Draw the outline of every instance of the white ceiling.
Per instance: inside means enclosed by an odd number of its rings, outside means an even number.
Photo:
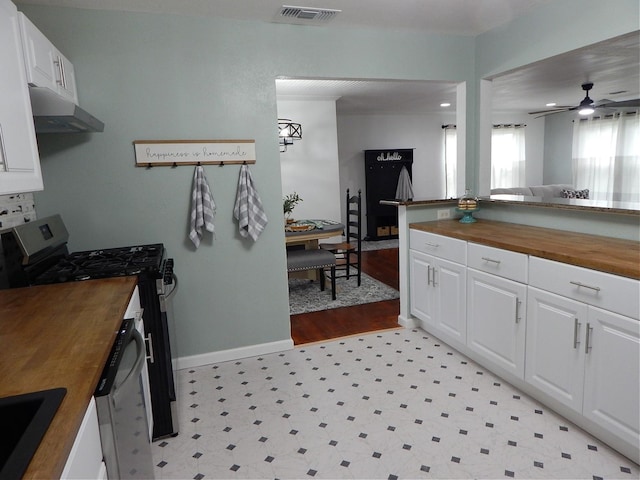
[[[380,29],[407,29],[451,34],[476,35],[506,23],[530,9],[550,1],[545,0],[327,0],[235,0],[15,0],[16,4],[33,4],[107,10],[165,13],[205,16],[215,16],[224,18],[270,22],[281,22],[279,11],[283,5],[289,5],[342,10],[328,22],[333,27],[372,27]]]
[[[577,105],[584,96],[580,85],[588,80],[595,84],[589,96],[594,100],[608,99],[614,101],[640,97],[640,40],[638,32],[533,64],[494,78],[494,110],[523,112],[544,109],[546,103],[554,101],[559,105]],[[307,28],[368,27],[379,29],[405,29],[444,34],[477,35],[505,23],[552,0],[292,0],[293,5],[342,10],[326,23],[312,21]],[[387,81],[324,79],[286,79],[278,82],[278,97],[338,97],[337,109],[342,113],[412,113],[437,111],[441,102],[448,101],[455,110],[455,84],[442,82]],[[286,0],[13,0],[18,4],[33,4],[94,9],[214,16],[233,19],[283,23],[289,21],[278,15]],[[297,19],[288,23],[306,23]]]

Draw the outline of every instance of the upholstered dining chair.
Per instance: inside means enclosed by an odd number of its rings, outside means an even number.
[[[336,243],[320,243],[319,248],[332,252],[336,257],[336,267],[335,278],[348,278],[352,276],[357,277],[357,285],[361,286],[361,190],[359,190],[357,195],[351,196],[348,188],[346,194],[346,224],[344,240]],[[331,275],[328,271],[326,275]]]

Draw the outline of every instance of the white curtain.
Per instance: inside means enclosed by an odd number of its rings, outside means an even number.
[[[525,129],[523,125],[506,125],[492,128],[491,149],[491,188],[500,188],[521,187],[525,187]]]
[[[457,163],[457,137],[455,125],[443,125],[444,137],[444,146],[443,150],[444,154],[445,188],[445,198],[451,198],[456,196]]]
[[[594,117],[574,122],[572,156],[573,178],[575,188],[579,190],[587,188],[590,190],[590,199],[597,200],[631,202],[640,202],[640,117],[636,111],[632,113],[621,113],[604,117]]]

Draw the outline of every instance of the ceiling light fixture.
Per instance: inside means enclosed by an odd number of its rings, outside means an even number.
[[[584,116],[588,115],[593,114],[595,110],[593,107],[594,102],[589,96],[589,90],[593,87],[593,83],[582,83],[582,89],[586,92],[586,96],[580,103],[578,109],[578,114]]]
[[[557,103],[555,102],[552,102],[548,103],[544,106],[548,107],[552,107],[557,105]]]
[[[447,107],[451,106],[451,103],[443,102],[445,103],[441,103],[440,106],[443,107]]]
[[[302,137],[302,128],[300,123],[295,123],[288,119],[278,119],[278,134],[279,138],[280,152],[287,152],[287,146],[293,144],[294,140],[300,140]]]

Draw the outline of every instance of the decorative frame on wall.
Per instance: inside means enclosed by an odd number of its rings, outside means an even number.
[[[137,167],[167,166],[192,165],[256,164],[255,140],[137,140],[133,142],[134,146]]]

